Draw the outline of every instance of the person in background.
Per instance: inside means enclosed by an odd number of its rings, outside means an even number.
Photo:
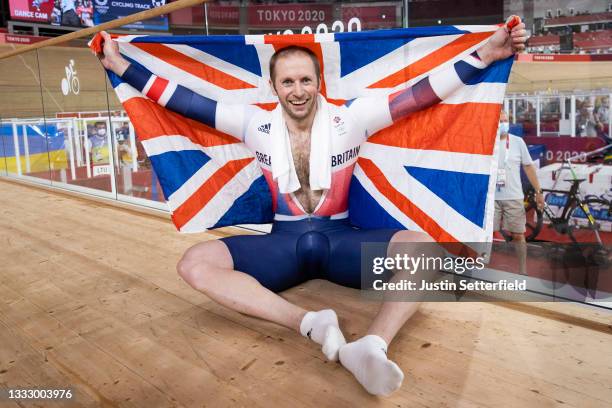
[[[61,23],[61,9],[60,0],[55,0],[54,2],[54,6],[51,14],[50,23],[53,25],[60,25]]]
[[[596,119],[604,125],[604,128],[606,128],[605,125],[609,123],[610,118],[609,101],[609,97],[605,96],[601,98],[600,105],[596,107],[595,111],[595,115]],[[605,129],[603,129],[607,132],[607,129]]]
[[[77,14],[74,0],[60,0],[61,18],[61,25],[65,26],[69,26],[80,27],[81,25],[81,21]]]
[[[597,137],[599,132],[603,129],[603,125],[599,119],[598,115],[594,115],[594,108],[593,103],[590,99],[586,99],[583,103],[577,116],[576,123],[576,135],[582,137]]]
[[[522,138],[509,133],[509,124],[507,112],[501,111],[498,132],[499,136],[497,149],[498,153],[498,169],[496,185],[495,202],[494,231],[502,229],[510,233],[512,237],[512,242],[516,243],[516,249],[519,260],[519,270],[522,275],[526,275],[526,246],[525,235],[526,215],[523,200],[524,196],[522,187],[520,171],[522,166],[531,184],[536,192],[536,201],[539,209],[544,207],[544,197],[537,177],[536,168],[532,160],[527,147]]]
[[[100,121],[95,123],[90,136],[90,142],[92,147],[100,147],[107,142],[106,133],[107,131],[105,123]]]
[[[81,21],[81,25],[87,27],[94,26],[93,19],[93,6],[91,1],[87,0],[78,0],[77,14]]]
[[[89,137],[89,145],[92,157],[92,163],[97,164],[107,164],[109,160],[108,153],[107,127],[105,122],[99,121],[94,124],[93,132]]]
[[[122,166],[128,166],[132,163],[131,148],[129,137],[129,125],[127,122],[123,122],[120,127],[116,129],[115,133],[115,137],[117,142],[117,147],[119,159],[119,164]]]

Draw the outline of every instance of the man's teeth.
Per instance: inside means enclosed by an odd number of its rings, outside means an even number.
[[[291,104],[296,105],[302,105],[306,103],[308,101],[290,101]]]

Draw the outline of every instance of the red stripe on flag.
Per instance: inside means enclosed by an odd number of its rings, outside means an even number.
[[[139,97],[134,97],[124,102],[123,105],[130,118],[135,130],[138,139],[142,141],[169,135],[181,135],[186,137],[193,142],[208,147],[235,143],[239,143],[238,139],[207,126],[198,121],[192,120],[164,108],[152,101]]]
[[[264,35],[264,43],[274,45],[276,50],[292,45],[299,45],[301,46],[315,43],[315,34],[299,34],[287,35],[281,34],[283,35]]]
[[[368,139],[368,142],[404,148],[488,155],[492,155],[495,142],[495,136],[501,109],[501,104],[483,103],[466,103],[462,104],[437,104],[425,110],[413,113],[404,119],[397,121],[394,125],[380,131]]]
[[[279,103],[274,102],[272,103],[258,103],[252,104],[260,108],[265,110],[270,111],[274,110],[278,104]]]
[[[199,78],[227,90],[234,90],[248,88],[256,88],[256,86],[241,80],[222,71],[205,64],[200,61],[169,47],[162,44],[144,43],[129,43],[135,46],[169,64],[174,66]]]
[[[198,190],[173,212],[172,217],[174,223],[179,230],[200,211],[206,206],[215,195],[239,172],[255,159],[253,158],[242,159],[230,161],[220,168],[198,188]]]
[[[346,104],[347,100],[345,99],[338,99],[326,98],[327,102],[337,106],[341,106]]]
[[[453,58],[492,35],[492,32],[485,32],[481,33],[475,33],[465,34],[455,40],[391,75],[383,79],[368,86],[368,88],[391,88],[404,83],[427,72]]]
[[[157,102],[160,98],[169,82],[169,81],[163,78],[157,77],[154,81],[152,85],[147,93],[147,97]]]
[[[359,158],[357,163],[377,189],[381,193],[394,205],[403,213],[412,220],[428,234],[438,242],[457,242],[459,241],[443,229],[440,225],[414,204],[406,197],[389,183],[386,177],[378,167],[371,160],[363,158]]]

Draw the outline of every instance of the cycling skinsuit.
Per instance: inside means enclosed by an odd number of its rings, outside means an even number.
[[[122,76],[123,80],[160,105],[242,140],[256,157],[271,191],[275,216],[272,232],[266,235],[235,236],[222,239],[230,251],[235,269],[253,276],[264,286],[274,291],[282,291],[312,278],[323,278],[344,286],[361,287],[361,242],[389,242],[398,229],[361,230],[351,226],[348,220],[348,199],[349,185],[361,144],[371,135],[393,123],[394,119],[435,104],[466,83],[484,67],[475,53],[447,68],[422,79],[406,90],[390,96],[359,98],[348,101],[342,106],[330,105],[332,170],[331,187],[325,191],[312,214],[306,213],[293,193],[282,194],[272,176],[272,150],[271,136],[272,112],[250,105],[235,105],[218,102],[194,92],[180,85],[159,77],[132,63]],[[384,247],[381,253],[373,256],[386,256]]]
[[[330,188],[324,191],[320,200],[312,214],[307,213],[293,193],[287,194],[280,193],[277,182],[273,179],[271,164],[274,159],[270,133],[272,113],[253,107],[237,107],[227,106],[217,107],[217,129],[240,138],[255,155],[272,193],[275,220],[271,234],[261,236],[235,236],[222,239],[231,253],[235,269],[250,274],[266,287],[274,291],[282,291],[311,279],[322,278],[344,286],[360,288],[360,248],[362,242],[389,242],[396,229],[360,230],[351,226],[348,220],[348,194],[350,181],[360,148],[367,135],[392,124],[387,97],[377,99],[371,98],[358,99],[340,107],[330,105],[332,171]],[[231,123],[231,127],[220,127],[220,123]],[[386,250],[383,244],[382,253],[377,256],[386,256]]]

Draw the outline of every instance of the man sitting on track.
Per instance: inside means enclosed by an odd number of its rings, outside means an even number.
[[[333,310],[307,311],[276,294],[313,278],[323,278],[344,286],[361,288],[360,247],[361,242],[432,242],[431,237],[419,232],[392,230],[359,230],[350,225],[348,219],[348,186],[360,145],[371,135],[412,113],[437,103],[465,84],[491,63],[508,57],[525,48],[526,34],[524,24],[520,23],[510,30],[505,26],[499,28],[485,45],[464,59],[419,81],[405,90],[386,97],[354,99],[339,107],[330,104],[319,94],[321,81],[319,61],[307,48],[292,46],[277,51],[270,61],[270,85],[279,100],[279,106],[272,113],[252,106],[222,104],[169,81],[174,93],[157,101],[167,108],[241,139],[256,156],[272,192],[276,213],[271,234],[259,236],[237,236],[201,243],[187,250],[177,267],[180,276],[194,288],[233,310],[280,324],[296,331],[320,344],[327,359],[340,361],[371,394],[388,395],[401,386],[404,372],[386,356],[388,345],[402,326],[418,308],[418,303],[402,302],[384,302],[365,336],[347,345]],[[105,41],[100,59],[103,65],[139,91],[145,91],[158,78],[150,72],[126,61],[119,53],[118,46],[107,33],[102,33]]]

